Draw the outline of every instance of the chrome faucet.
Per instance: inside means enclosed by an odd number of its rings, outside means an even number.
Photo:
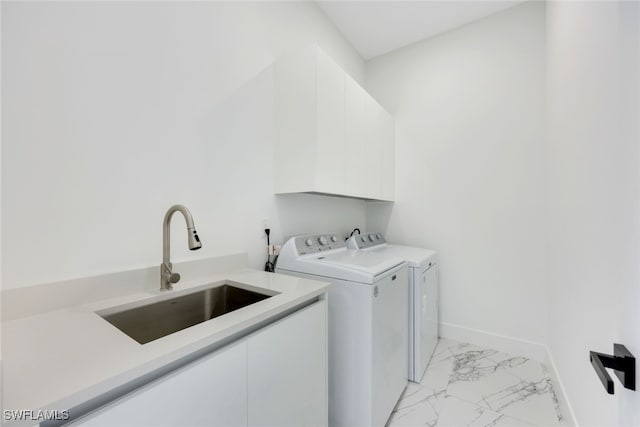
[[[178,211],[182,213],[186,221],[188,237],[188,245],[190,250],[196,250],[201,248],[202,246],[194,225],[192,216],[188,209],[182,205],[175,205],[170,207],[165,215],[163,225],[163,262],[161,265],[161,281],[160,290],[169,290],[173,289],[172,283],[177,283],[180,279],[180,274],[172,272],[172,265],[170,261],[170,222],[174,213]]]

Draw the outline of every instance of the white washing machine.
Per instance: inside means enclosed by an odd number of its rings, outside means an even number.
[[[402,258],[390,257],[373,252],[347,250],[345,242],[337,234],[303,236],[291,238],[283,246],[277,262],[275,272],[330,282],[331,286],[328,292],[329,398],[329,425],[334,426],[384,426],[407,384],[408,333],[406,324],[408,291],[408,266]]]
[[[438,283],[437,252],[428,249],[388,244],[381,232],[376,232],[350,236],[347,244],[348,248],[371,253],[377,253],[385,256],[404,259],[408,263],[409,303],[409,364],[408,377],[411,381],[420,382],[437,344],[438,336]]]

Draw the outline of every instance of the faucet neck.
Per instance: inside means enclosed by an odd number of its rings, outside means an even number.
[[[180,212],[184,216],[187,226],[188,232],[192,232],[195,228],[191,214],[185,206],[177,204],[179,205],[174,205],[169,208],[165,215],[163,223],[163,264],[167,265],[170,269],[171,264],[170,261],[170,224],[172,217],[175,212]]]

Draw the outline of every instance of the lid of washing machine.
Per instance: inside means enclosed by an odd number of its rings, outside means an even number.
[[[300,266],[315,274],[331,278],[368,284],[372,284],[389,274],[406,265],[405,260],[395,257],[391,257],[371,252],[363,252],[347,250],[325,256],[308,258],[300,263],[307,265]]]
[[[389,244],[380,232],[368,232],[363,234],[351,236],[347,242],[347,248],[354,249],[363,252],[377,252],[390,256],[398,257],[406,261],[410,267],[419,268],[426,266],[437,263],[437,253],[432,250],[423,248]]]
[[[342,250],[324,254],[307,255],[281,265],[279,269],[319,276],[319,280],[326,278],[342,280],[367,284],[372,284],[406,264],[404,260],[396,257],[384,256],[371,252],[348,250]]]
[[[331,265],[337,268],[347,269],[362,272],[372,276],[377,276],[405,262],[402,258],[395,256],[391,256],[380,252],[347,250],[336,253],[318,259],[318,261],[326,265]]]
[[[422,248],[390,244],[383,249],[388,253],[394,256],[396,256],[407,261],[407,264],[411,267],[419,268],[420,267],[429,265],[429,263],[433,264],[437,263],[437,253],[433,250]]]

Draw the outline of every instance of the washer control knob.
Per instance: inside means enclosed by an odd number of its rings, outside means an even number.
[[[383,237],[382,236],[379,232],[376,236],[376,239],[379,240]]]
[[[376,239],[375,238],[373,234],[371,234],[367,237],[370,239],[368,240],[372,242]]]
[[[321,244],[319,245],[325,245],[327,244],[327,240],[325,236],[321,236],[318,238],[318,242]]]
[[[313,245],[313,240],[311,238],[307,238],[309,239],[306,239],[305,244],[310,247],[311,246]]]
[[[331,240],[334,244],[335,243],[338,241],[338,237],[336,235],[332,235],[334,236],[331,236]]]
[[[366,241],[364,237],[360,237],[360,241],[363,243],[365,243],[365,241]]]

